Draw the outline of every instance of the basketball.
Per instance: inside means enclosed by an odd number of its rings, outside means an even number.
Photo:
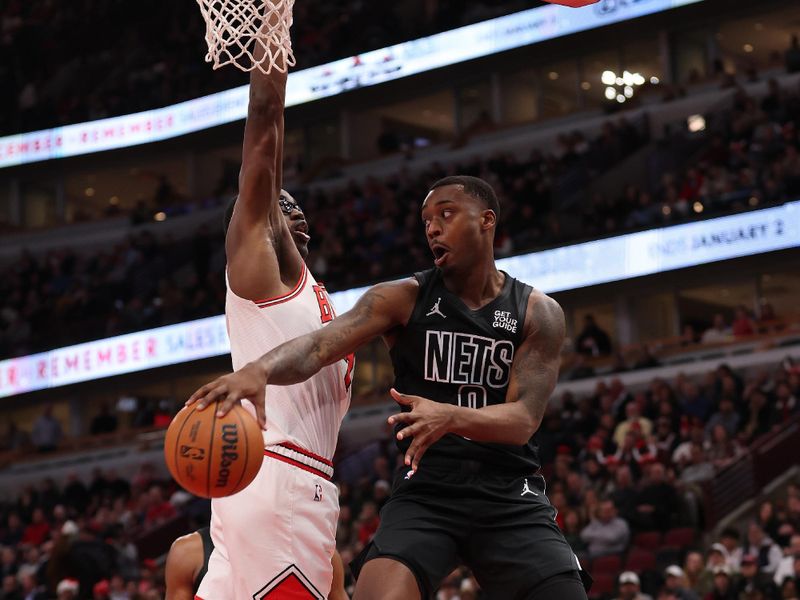
[[[202,411],[198,411],[192,406],[183,408],[174,418],[168,428],[164,444],[164,454],[168,469],[177,482],[185,489],[195,495],[208,498],[214,498],[232,495],[242,490],[256,477],[263,460],[263,442],[262,431],[254,418],[241,405],[237,405],[223,417],[216,416],[216,404]]]

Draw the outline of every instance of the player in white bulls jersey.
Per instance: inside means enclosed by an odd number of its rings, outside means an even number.
[[[338,515],[338,491],[330,479],[333,471],[331,463],[341,422],[349,404],[353,356],[332,364],[304,383],[269,390],[267,407],[263,399],[243,402],[264,428],[264,462],[255,480],[241,493],[212,501],[211,534],[215,547],[196,596],[202,600],[320,599],[328,597],[332,579],[331,559],[335,551],[335,532]],[[244,138],[238,197],[226,219],[227,294],[226,315],[234,370],[238,369],[281,343],[324,327],[335,315],[324,287],[317,283],[305,265],[309,236],[304,214],[292,197],[281,189],[286,75],[274,69],[267,76],[253,69],[250,79],[250,98]]]

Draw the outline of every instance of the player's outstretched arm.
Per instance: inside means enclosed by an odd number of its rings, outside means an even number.
[[[524,445],[539,428],[548,402],[557,381],[560,363],[560,355],[565,335],[564,313],[558,303],[544,294],[535,291],[530,296],[526,318],[526,338],[515,353],[505,404],[487,406],[479,410],[434,402],[421,397],[402,394],[395,390],[391,392],[396,402],[410,407],[412,411],[391,415],[389,424],[408,423],[406,427],[397,433],[398,439],[413,438],[405,457],[405,464],[416,470],[427,448],[447,433],[455,433],[476,441]]]
[[[232,290],[242,298],[256,300],[282,293],[299,277],[302,269],[302,259],[294,244],[280,209],[279,200],[282,182],[284,115],[287,74],[274,70],[265,75],[255,68],[250,75],[248,114],[245,126],[238,195],[226,237],[226,251],[229,282]],[[258,52],[263,54],[263,48],[256,44]]]
[[[290,385],[304,381],[324,367],[344,358],[375,338],[407,323],[413,309],[419,285],[414,278],[400,281],[378,284],[367,291],[350,311],[343,314],[324,327],[309,334],[294,339],[279,346],[232,374],[224,376],[200,388],[186,402],[187,406],[197,403],[197,409],[202,410],[214,401],[220,401],[217,410],[220,416],[230,411],[234,404],[245,398],[249,399],[255,406],[259,422],[265,427],[265,388],[268,383],[272,385]]]

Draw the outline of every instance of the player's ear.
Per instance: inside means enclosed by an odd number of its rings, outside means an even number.
[[[496,225],[497,221],[497,217],[495,212],[491,209],[487,209],[482,212],[481,221],[481,225],[483,229],[491,229]]]

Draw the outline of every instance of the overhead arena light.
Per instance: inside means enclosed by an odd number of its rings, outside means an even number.
[[[632,86],[634,83],[634,74],[626,70],[624,72],[622,77],[624,85],[628,86]]]
[[[703,115],[696,114],[688,117],[687,121],[687,125],[690,132],[694,133],[706,130],[706,121]]]
[[[616,75],[613,71],[607,70],[602,73],[601,80],[604,85],[611,86],[615,84],[617,79]]]

